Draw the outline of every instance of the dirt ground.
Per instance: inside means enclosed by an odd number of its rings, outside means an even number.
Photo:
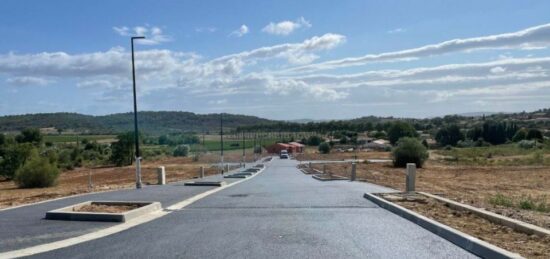
[[[84,168],[79,168],[61,173],[56,186],[45,188],[23,189],[19,189],[13,181],[0,181],[0,209],[13,206],[62,197],[76,194],[130,188],[135,188],[135,166],[120,167]],[[159,166],[165,166],[167,182],[181,181],[198,177],[201,165],[205,167],[205,175],[210,175],[219,173],[219,169],[211,167],[210,163],[215,163],[219,162],[219,154],[213,153],[201,156],[199,161],[194,162],[192,158],[188,157],[183,158],[169,157],[151,161],[146,160],[142,162],[142,182],[145,184],[157,184],[157,179],[156,168]],[[238,152],[225,152],[224,157],[226,162],[236,162],[240,161],[242,157],[242,153]],[[90,174],[93,185],[93,189],[89,189],[88,185]],[[249,153],[247,160],[252,161],[252,157]]]
[[[526,234],[517,232],[511,228],[502,225],[496,224],[469,212],[452,209],[443,203],[431,198],[421,195],[407,195],[403,197],[397,194],[392,194],[391,201],[400,205],[458,230],[505,249],[519,254],[527,258],[550,258],[550,238]],[[384,197],[388,199],[391,197]]]
[[[514,199],[520,199],[526,197],[545,202],[550,207],[550,167],[546,166],[461,166],[440,164],[435,161],[429,160],[422,169],[417,169],[416,190],[440,195],[460,202],[487,209],[494,212],[543,227],[550,228],[550,213],[496,205],[490,202],[495,196],[500,195]],[[390,163],[359,163],[357,167],[357,176],[359,180],[370,182],[403,191],[405,190],[405,168],[394,168]],[[349,177],[351,172],[351,164],[327,164],[327,170],[335,175]],[[321,170],[323,165],[314,163],[314,168]]]
[[[129,211],[141,207],[138,205],[110,205],[96,204],[93,204],[89,205],[85,205],[77,208],[73,208],[73,211],[82,212],[88,212],[107,213],[121,213]]]
[[[329,154],[320,154],[315,148],[307,147],[304,153],[294,155],[297,161],[318,160],[338,160],[355,159],[355,156],[357,156],[357,159],[363,160],[370,159],[390,159],[390,152],[364,152],[366,151],[358,152],[332,152]]]

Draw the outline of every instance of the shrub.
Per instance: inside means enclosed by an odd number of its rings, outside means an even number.
[[[112,149],[110,160],[118,166],[131,165],[134,159],[134,151],[133,153],[134,145],[134,132],[126,132],[128,133],[119,134],[117,137],[118,141],[111,144],[111,151]]]
[[[42,136],[38,128],[28,128],[23,130],[22,129],[21,134],[20,134],[16,136],[16,141],[19,143],[27,143],[40,144],[42,140]]]
[[[392,152],[393,163],[395,167],[406,167],[406,163],[415,163],[418,168],[421,168],[425,161],[428,157],[428,153],[426,147],[422,145],[420,141],[415,138],[405,137],[400,139],[397,143],[397,147],[394,148]]]
[[[56,182],[59,175],[59,170],[55,164],[50,163],[49,159],[45,157],[41,157],[36,154],[36,152],[32,152],[34,153],[21,168],[18,169],[15,175],[14,179],[17,185],[21,188],[39,188],[53,186]]]
[[[416,137],[417,133],[414,127],[410,124],[405,122],[397,121],[396,121],[389,127],[387,135],[388,135],[388,139],[392,145],[395,145],[400,138],[407,137]]]
[[[535,147],[536,147],[536,141],[530,140],[522,140],[517,143],[517,145],[518,147],[524,149],[531,149]]]
[[[173,156],[179,157],[183,157],[188,156],[188,155],[190,148],[188,145],[179,145],[174,149],[173,154]]]
[[[494,196],[489,198],[489,203],[494,205],[508,207],[513,207],[514,205],[514,203],[512,199],[511,198],[499,193]]]
[[[331,147],[329,143],[325,142],[324,142],[320,144],[318,148],[319,152],[323,154],[327,154],[331,152],[330,151]]]
[[[262,152],[262,147],[258,145],[257,144],[254,148],[254,153],[257,154],[261,154]]]

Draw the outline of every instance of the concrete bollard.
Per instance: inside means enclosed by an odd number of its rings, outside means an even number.
[[[200,178],[204,178],[204,166],[201,166],[200,169]]]
[[[351,175],[350,179],[351,181],[355,181],[356,179],[356,163],[354,162],[352,162]]]
[[[310,161],[308,166],[311,170],[312,166],[312,163]]]
[[[416,164],[414,163],[407,163],[406,170],[406,192],[415,192],[415,187],[416,169]]]
[[[165,185],[166,183],[165,168],[164,166],[160,166],[157,168],[158,184],[159,185]]]
[[[323,174],[326,174],[326,164],[323,164]]]
[[[227,163],[225,166],[225,172],[229,172],[229,166]]]

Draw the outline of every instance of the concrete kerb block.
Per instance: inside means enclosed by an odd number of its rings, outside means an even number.
[[[46,212],[45,219],[52,220],[88,221],[120,222],[125,222],[134,218],[162,209],[161,202],[134,201],[87,201],[62,208]],[[140,207],[126,212],[120,213],[92,212],[82,212],[74,211],[74,208],[76,208],[93,204],[116,205],[141,205]]]
[[[415,191],[415,187],[416,169],[416,164],[414,163],[407,163],[406,168],[406,192],[413,192]]]
[[[379,206],[418,225],[431,232],[470,252],[483,258],[525,258],[520,255],[509,251],[486,242],[431,219],[379,197],[371,193],[365,193],[364,197]]]
[[[165,185],[166,183],[166,178],[165,167],[163,166],[159,166],[157,169],[158,184],[161,185]]]

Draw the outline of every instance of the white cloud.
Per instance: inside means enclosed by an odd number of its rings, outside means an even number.
[[[299,67],[293,70],[300,71],[311,71],[327,69],[333,69],[352,66],[359,66],[374,62],[384,62],[400,60],[416,59],[422,57],[432,56],[461,51],[471,51],[483,49],[492,49],[513,48],[520,49],[545,48],[550,45],[550,24],[544,24],[515,32],[479,37],[460,39],[456,39],[412,49],[376,54],[371,54],[359,57],[352,57],[335,60]]]
[[[267,33],[270,34],[277,35],[281,35],[285,36],[290,34],[296,30],[302,28],[309,28],[312,26],[310,22],[305,19],[304,17],[300,17],[295,21],[288,21],[290,20],[282,21],[277,23],[271,22],[262,29],[262,31]]]
[[[496,66],[496,67],[491,68],[490,72],[494,74],[501,74],[505,72],[506,72],[506,68],[500,66]]]
[[[235,30],[236,31],[231,32],[229,36],[232,36],[241,37],[248,33],[249,31],[249,29],[247,25],[244,24],[240,26],[239,29]]]
[[[121,36],[127,37],[134,36],[144,36],[145,39],[136,40],[135,43],[145,45],[155,45],[160,44],[166,42],[172,41],[171,37],[165,35],[160,27],[154,26],[144,25],[146,26],[136,26],[131,29],[126,26],[117,27],[113,27],[114,31]]]
[[[388,30],[387,33],[390,34],[394,34],[399,33],[406,32],[406,29],[400,28],[394,28],[396,29]]]
[[[42,86],[50,84],[53,81],[44,78],[29,76],[21,76],[19,77],[15,77],[9,78],[5,81],[9,84],[16,86]]]
[[[217,31],[218,29],[216,27],[210,26],[208,27],[199,27],[195,28],[195,32],[200,33],[205,33],[205,32],[209,33],[213,33]]]

